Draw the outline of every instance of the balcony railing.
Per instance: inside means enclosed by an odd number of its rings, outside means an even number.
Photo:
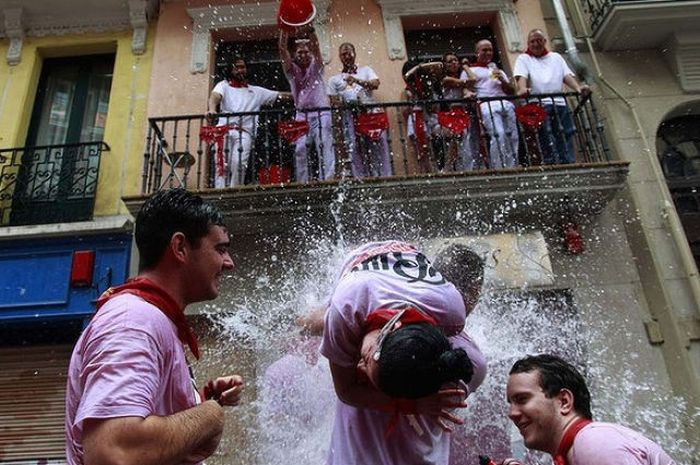
[[[142,177],[142,193],[148,194],[163,188],[183,187],[196,189],[237,186],[243,184],[276,184],[301,181],[297,144],[310,153],[303,168],[311,181],[343,177],[380,177],[525,167],[546,164],[609,162],[610,155],[603,124],[591,99],[581,99],[577,93],[533,95],[526,100],[514,97],[465,100],[408,102],[312,109],[295,116],[294,109],[272,109],[251,113],[217,114],[219,127],[211,125],[203,115],[150,118]],[[332,145],[335,167],[334,173],[325,173],[323,159],[315,154],[323,152]],[[319,125],[328,131],[315,143],[303,121],[308,119],[311,127]],[[568,111],[552,111],[554,99],[561,99]],[[246,165],[246,141],[250,140],[250,154]],[[568,146],[572,155],[568,157],[561,152]],[[382,158],[384,150],[390,156]]]
[[[100,158],[103,151],[110,150],[105,142],[84,142],[86,143],[29,147],[22,147],[0,150],[0,225],[20,225],[83,221],[92,219],[97,186]]]

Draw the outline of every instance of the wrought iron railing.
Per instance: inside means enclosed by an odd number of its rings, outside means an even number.
[[[530,95],[527,100],[514,97],[471,100],[436,100],[311,109],[295,116],[294,109],[269,109],[258,112],[219,114],[217,122],[209,121],[202,115],[150,118],[142,176],[142,193],[147,194],[163,188],[182,187],[199,189],[237,186],[244,184],[274,184],[346,177],[387,177],[461,171],[525,167],[542,164],[589,163],[608,161],[610,157],[604,126],[591,99],[582,99],[578,93]],[[315,124],[327,132],[317,142],[312,136]],[[332,146],[332,165],[325,164],[323,155]],[[564,156],[565,145],[570,148],[571,157]],[[555,107],[553,99],[566,105]],[[300,120],[308,120],[311,131]],[[310,154],[299,158],[299,151]],[[568,111],[551,111],[556,107]]]
[[[15,225],[42,224],[88,220],[92,219],[97,185],[101,153],[110,149],[105,142],[86,142],[73,144],[13,148],[0,150],[0,225]]]
[[[583,7],[589,18],[591,31],[595,34],[604,21],[607,16],[616,5],[647,4],[672,3],[679,3],[686,0],[582,0]]]

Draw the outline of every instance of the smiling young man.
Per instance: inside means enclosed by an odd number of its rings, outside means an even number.
[[[225,79],[217,83],[211,92],[208,102],[208,109],[205,115],[208,119],[217,112],[217,106],[221,113],[232,113],[259,112],[262,106],[271,104],[278,100],[290,100],[292,95],[287,92],[280,92],[257,86],[248,84],[248,71],[245,59],[241,56],[234,56],[227,68],[227,75]],[[227,158],[226,162],[227,170],[215,176],[215,187],[220,188],[241,185],[244,181],[250,155],[255,138],[258,119],[257,115],[248,115],[244,116],[219,117],[218,126],[228,125],[231,129],[228,130],[224,153]]]
[[[509,416],[522,435],[526,447],[548,453],[553,456],[555,465],[674,465],[675,463],[661,447],[639,433],[621,425],[592,421],[590,402],[590,394],[583,377],[572,365],[554,355],[543,354],[535,356],[529,356],[517,361],[512,367],[507,384],[507,399],[510,405]]]
[[[230,240],[220,212],[197,196],[182,189],[161,190],[146,201],[136,219],[135,239],[140,255],[140,274],[120,287],[108,289],[97,301],[97,311],[75,346],[68,371],[65,426],[67,463],[71,465],[100,465],[123,464],[158,465],[196,464],[210,456],[218,446],[224,426],[223,406],[238,405],[243,384],[242,378],[236,375],[217,378],[206,383],[200,394],[195,387],[185,354],[185,345],[199,358],[197,339],[183,311],[188,304],[217,298],[221,277],[235,267],[228,252]]]

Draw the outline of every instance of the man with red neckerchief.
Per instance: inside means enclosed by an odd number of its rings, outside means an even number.
[[[302,322],[310,329],[322,333],[321,354],[328,358],[337,398],[335,417],[327,465],[398,465],[402,464],[447,465],[449,461],[449,433],[453,424],[463,423],[452,409],[466,407],[465,397],[479,386],[485,377],[485,359],[478,347],[463,329],[466,317],[478,300],[483,278],[483,261],[464,246],[452,245],[439,254],[434,265],[416,246],[400,241],[369,242],[350,252],[346,258],[326,308],[314,313]]]
[[[539,29],[533,29],[528,35],[528,50],[516,59],[514,71],[517,87],[517,95],[525,97],[531,94],[554,94],[563,92],[564,84],[585,98],[592,92],[587,84],[580,84],[560,54],[548,50],[546,46],[547,40],[543,31]],[[530,100],[542,104],[548,116],[539,130],[539,141],[542,152],[544,164],[567,164],[576,162],[573,140],[575,128],[571,113],[564,98],[560,96],[539,99],[535,98]]]
[[[77,342],[72,355],[68,372],[65,422],[67,463],[71,465],[105,465],[126,463],[143,465],[198,464],[215,452],[225,426],[223,407],[238,405],[244,381],[237,375],[221,377],[208,381],[200,392],[194,384],[185,353],[185,346],[189,347],[194,357],[199,358],[197,339],[185,316],[184,309],[188,304],[213,299],[218,295],[220,279],[234,267],[228,251],[230,240],[220,212],[197,196],[183,189],[161,190],[146,201],[136,219],[135,238],[140,257],[139,275],[122,286],[108,290],[98,300],[96,313]]]
[[[519,138],[515,115],[515,108],[512,101],[505,99],[482,101],[479,106],[481,120],[490,139],[489,154],[489,168],[494,169],[515,167],[517,163]],[[499,69],[493,61],[493,45],[488,39],[478,40],[475,49],[477,61],[469,67],[477,79],[474,88],[477,98],[484,98],[503,97],[514,94],[514,88],[505,72]]]
[[[278,99],[291,100],[291,94],[287,92],[280,92],[249,84],[247,80],[247,66],[243,57],[235,55],[227,69],[227,78],[217,83],[211,93],[208,103],[208,109],[205,115],[208,119],[216,113],[219,106],[220,113],[233,113],[258,112],[262,106],[272,104]],[[243,116],[219,117],[218,126],[228,125],[229,129],[223,153],[227,157],[226,164],[228,168],[223,176],[218,173],[215,177],[215,188],[238,186],[243,184],[250,154],[255,138],[255,134],[257,127],[257,115],[246,115]]]
[[[593,421],[590,408],[590,395],[584,379],[575,367],[557,356],[545,354],[529,356],[515,362],[511,369],[507,385],[507,399],[510,405],[509,416],[522,435],[526,447],[551,454],[555,465],[676,465],[661,447],[641,434],[622,425]],[[503,462],[514,463],[511,458]]]

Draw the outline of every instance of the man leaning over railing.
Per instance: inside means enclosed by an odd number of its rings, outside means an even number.
[[[564,83],[585,98],[592,92],[588,85],[579,83],[561,55],[546,48],[547,40],[543,31],[539,29],[534,29],[528,33],[528,50],[516,59],[514,71],[517,85],[517,95],[524,96],[531,94],[549,94],[562,93]],[[538,99],[539,103],[543,106],[547,114],[547,118],[538,131],[544,164],[559,164],[574,163],[576,159],[573,142],[573,136],[575,128],[571,112],[563,96]]]
[[[221,113],[231,113],[258,112],[263,105],[271,104],[278,99],[291,100],[291,93],[276,91],[257,86],[249,85],[247,81],[247,67],[244,58],[240,56],[235,56],[227,67],[226,78],[215,85],[208,100],[208,109],[205,115],[209,121],[216,112],[218,107]],[[219,129],[226,125],[226,150],[222,151],[218,150],[216,156],[226,160],[217,160],[216,166],[223,169],[217,169],[215,176],[215,188],[230,187],[243,184],[250,154],[254,142],[257,125],[257,115],[252,115],[220,117],[218,123]]]

